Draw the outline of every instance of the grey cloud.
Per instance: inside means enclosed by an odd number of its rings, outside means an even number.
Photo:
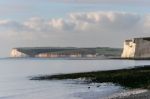
[[[143,22],[139,24],[146,26],[145,24],[148,24],[146,20],[150,19],[143,16],[143,17],[137,14],[128,13],[120,12],[89,12],[85,13],[73,13],[69,14],[67,18],[65,19],[60,18],[56,19],[45,20],[37,17],[32,18],[24,22],[23,23],[19,22],[4,20],[0,20],[0,26],[2,26],[16,31],[23,32],[28,31],[26,32],[41,33],[49,33],[58,31],[60,32],[62,31],[67,32],[73,31],[71,32],[78,31],[86,31],[89,29],[94,27],[99,29],[104,29],[116,31],[121,29],[122,30],[130,29],[130,28],[138,26],[139,22],[140,22],[143,21]],[[143,18],[145,18],[144,22]]]
[[[70,3],[99,3],[112,4],[133,4],[144,5],[148,5],[150,2],[150,1],[146,0],[47,0],[45,1],[56,2]]]
[[[99,29],[103,28],[107,29],[111,29],[115,30],[124,29],[124,30],[128,28],[131,28],[137,25],[138,23],[142,18],[140,15],[136,14],[116,12],[92,12],[88,13],[76,13],[70,14],[70,19],[74,21],[75,23],[76,21],[76,25],[82,27],[84,23],[85,24],[87,25],[83,28],[90,28],[89,26],[93,25],[94,26],[98,27]],[[80,29],[82,28],[77,28]],[[78,23],[80,24],[77,24]]]
[[[92,25],[96,25],[100,27],[98,28],[105,28],[103,27],[110,28],[115,28],[119,27],[122,29],[130,28],[136,25],[141,19],[142,21],[142,16],[141,16],[137,14],[128,13],[120,12],[88,12],[86,13],[73,13],[69,14],[67,18],[65,19],[60,18],[56,19],[45,20],[37,17],[32,18],[22,23],[21,22],[17,22],[8,20],[0,20],[0,26],[17,30],[19,30],[26,31],[24,30],[35,32],[33,31],[40,32],[48,32],[60,30],[63,31],[73,30],[71,31],[78,30],[82,30],[84,26],[85,29]],[[145,22],[147,21],[143,21],[143,23]]]
[[[9,38],[12,42],[21,41],[17,43],[21,45],[22,45],[21,42],[25,42],[24,45],[32,45],[35,41],[38,46],[42,45],[47,46],[78,46],[119,46],[121,47],[123,40],[132,37],[139,36],[143,36],[147,35],[150,30],[150,19],[149,15],[144,15],[142,16],[137,14],[120,12],[90,12],[84,13],[78,12],[80,13],[71,13],[67,16],[64,18],[51,19],[47,20],[41,18],[35,17],[30,19],[23,22],[17,22],[5,20],[0,20],[0,27],[7,27],[6,31],[9,36],[10,37],[4,36],[5,31],[2,32],[4,33],[0,33],[0,36],[3,37]]]

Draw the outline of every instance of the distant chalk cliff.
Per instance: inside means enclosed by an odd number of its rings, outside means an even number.
[[[125,39],[123,52],[121,56],[123,58],[140,58],[138,59],[143,58],[150,58],[150,37],[146,37],[142,38],[135,38],[128,40],[126,40]]]
[[[106,57],[120,57],[122,50],[123,49],[115,48],[104,47],[88,48],[84,48],[68,47],[23,47],[19,48],[13,48],[11,52],[11,57],[33,57],[50,58],[89,58]]]
[[[12,50],[10,56],[13,57],[27,57],[28,55],[24,53],[19,51],[19,50],[15,48],[13,49]]]

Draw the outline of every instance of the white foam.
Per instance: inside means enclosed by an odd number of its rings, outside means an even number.
[[[130,90],[118,93],[112,95],[106,98],[103,99],[109,99],[113,98],[122,97],[133,95],[134,95],[147,92],[149,90],[143,89],[133,89],[135,90]]]

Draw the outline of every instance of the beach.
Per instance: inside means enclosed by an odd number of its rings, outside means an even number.
[[[117,93],[109,97],[104,98],[107,99],[150,99],[150,91],[146,89],[132,89],[134,90],[124,91],[126,92]]]
[[[93,83],[85,83],[82,81],[86,79],[75,79],[49,80],[29,80],[30,78],[42,75],[51,75],[62,74],[79,73],[83,72],[100,71],[114,70],[126,68],[131,68],[135,66],[150,65],[150,61],[146,60],[139,60],[141,61],[133,60],[77,60],[47,59],[32,58],[29,58],[25,59],[0,59],[0,79],[0,98],[4,99],[35,99],[33,98],[40,99],[102,99],[108,96],[111,96],[118,93],[129,91],[129,90],[119,85],[110,83],[101,83],[97,82]]]
[[[34,77],[30,80],[51,80],[55,79],[59,80],[72,79],[79,79],[88,84],[91,83],[109,83],[109,82],[113,83],[117,85],[117,84],[125,88],[126,88],[126,90],[116,93],[115,93],[110,96],[103,98],[106,99],[150,99],[150,91],[148,90],[150,85],[149,80],[150,82],[150,75],[149,77],[150,71],[150,66],[148,65],[145,65],[141,66],[136,66],[131,68],[121,69],[113,70],[101,71],[89,72],[77,73],[63,74],[55,75],[47,76],[49,75],[44,76]],[[97,87],[99,87],[98,85]],[[96,97],[95,99],[97,99]],[[89,88],[90,90],[90,87]]]

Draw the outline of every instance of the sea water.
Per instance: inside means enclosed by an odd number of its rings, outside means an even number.
[[[67,73],[84,72],[91,71],[108,70],[125,68],[129,68],[135,66],[146,65],[150,65],[150,61],[146,60],[145,61],[139,60],[141,61],[127,60],[75,60],[53,59],[40,59],[36,58],[16,59],[2,58],[4,59],[0,59],[0,99],[101,99],[103,98],[122,91],[126,90],[120,86],[112,84],[113,83],[91,83],[89,84],[83,83],[83,81],[79,79],[71,80],[48,80],[44,81],[30,80],[29,79],[34,76],[43,75],[47,75],[60,74]]]

